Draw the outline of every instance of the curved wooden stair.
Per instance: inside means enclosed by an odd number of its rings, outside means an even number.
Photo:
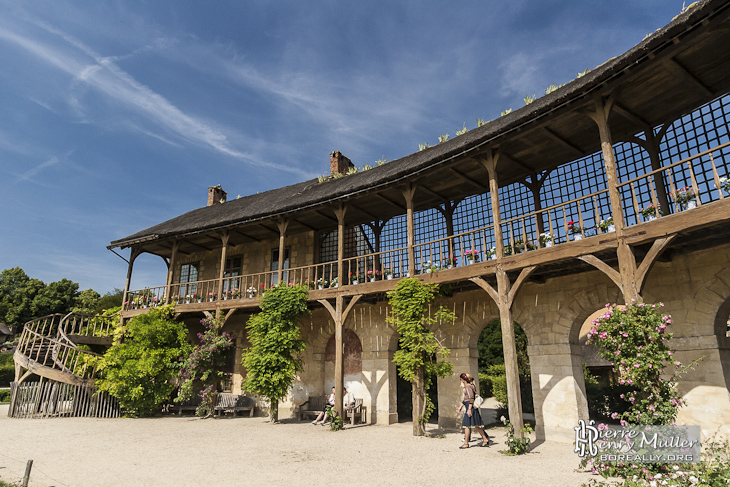
[[[105,393],[97,391],[94,385],[96,359],[102,355],[91,348],[102,351],[113,343],[111,317],[93,316],[71,313],[67,315],[53,314],[26,323],[14,355],[15,367],[15,380],[11,385],[11,401],[8,415],[12,417],[46,417],[54,415],[112,417],[120,415],[117,400]],[[37,382],[26,381],[34,375],[40,377]]]

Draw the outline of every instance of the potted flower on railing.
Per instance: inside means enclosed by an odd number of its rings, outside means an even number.
[[[605,233],[609,232],[613,232],[615,231],[615,227],[614,222],[612,217],[611,217],[606,220],[602,220],[598,223],[598,227]]]
[[[356,273],[349,273],[350,278],[349,279],[352,285],[356,285],[359,284],[358,274]]]
[[[368,271],[367,272],[367,277],[370,282],[374,282],[377,279],[379,279],[381,274],[379,270],[370,270]]]
[[[160,301],[157,297],[153,297],[151,301],[151,305],[154,309],[155,308],[159,305]]]
[[[328,285],[328,281],[322,277],[323,278],[319,278],[316,282],[317,288],[319,290],[321,290]]]
[[[383,270],[383,274],[385,278],[385,279],[390,280],[393,278],[393,274],[389,267],[385,267]]]
[[[208,292],[209,302],[213,302],[216,298],[217,296],[217,292]]]
[[[253,286],[249,286],[246,291],[248,296],[248,298],[253,298],[255,297],[257,293],[257,289]]]
[[[497,256],[496,255],[496,247],[493,246],[493,247],[487,250],[486,253],[486,258],[489,260],[496,260]]]
[[[197,301],[199,304],[202,300],[202,297],[196,293],[194,293],[190,295],[190,299],[193,301]]]
[[[442,264],[443,268],[448,269],[450,269],[457,266],[457,258],[455,257],[449,256],[448,258],[444,258]]]
[[[424,268],[424,273],[429,273],[436,272],[440,269],[440,265],[437,263],[432,263],[429,259],[424,265],[423,270]]]
[[[542,243],[544,247],[552,247],[553,245],[553,236],[549,233],[545,232],[547,233],[541,233],[539,237],[540,238],[540,242]]]
[[[237,299],[241,296],[241,292],[240,289],[236,288],[231,291],[231,298],[233,299]]]
[[[188,294],[185,297],[185,304],[190,304],[191,300],[191,296],[192,295]]]
[[[335,277],[330,283],[330,288],[337,288],[338,286],[338,281],[339,281],[338,277]]]
[[[656,219],[658,215],[662,215],[661,209],[656,208],[652,203],[650,205],[640,210],[640,212],[646,221],[651,221]]]
[[[721,189],[723,190],[730,195],[730,178],[726,177],[723,177],[719,178],[719,186],[716,185],[717,189]]]
[[[573,221],[569,221],[568,224],[568,232],[573,235],[573,239],[576,240],[581,240],[583,237],[582,233],[582,229],[579,223]]]
[[[469,265],[470,264],[480,261],[479,260],[479,251],[477,250],[471,249],[466,251],[465,250],[464,255]]]
[[[697,207],[696,196],[697,196],[693,188],[689,187],[678,189],[671,194],[676,203],[678,203],[682,211],[683,210],[692,209]]]

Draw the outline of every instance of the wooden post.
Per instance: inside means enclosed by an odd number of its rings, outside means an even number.
[[[344,419],[343,394],[344,396],[344,359],[343,354],[344,350],[343,337],[343,325],[347,316],[362,295],[356,295],[352,297],[346,309],[344,307],[344,297],[339,293],[336,298],[334,309],[331,304],[325,299],[318,300],[329,312],[335,324],[335,409],[339,416]]]
[[[169,265],[167,278],[166,282],[165,299],[165,305],[170,304],[171,294],[171,287],[174,275],[174,271],[176,266],[177,254],[179,246],[179,243],[176,239],[173,243]]]
[[[280,220],[277,225],[280,234],[279,239],[279,256],[278,263],[277,282],[282,283],[284,272],[283,268],[285,260],[285,246],[286,230],[288,226],[288,220]]]
[[[499,153],[491,150],[487,153],[487,159],[479,159],[487,170],[489,174],[489,180],[490,194],[493,218],[495,240],[496,254],[498,258],[504,258],[504,248],[501,224],[500,207],[498,191],[498,181],[496,169],[499,157]]]
[[[508,402],[510,421],[515,427],[515,436],[522,438],[522,433],[519,432],[523,423],[519,375],[517,363],[517,356],[511,307],[514,293],[510,296],[510,280],[500,261],[496,268],[497,288],[496,299],[500,314],[500,318],[503,341],[503,350],[507,383]],[[490,193],[494,226],[496,253],[499,259],[504,258],[504,247],[502,237],[500,207],[498,192],[498,185],[497,166],[499,154],[489,150],[486,159],[481,160],[489,174]]]
[[[403,190],[403,194],[406,201],[407,215],[407,235],[408,257],[408,273],[411,278],[415,275],[415,258],[414,247],[415,239],[413,202],[413,198],[417,187],[408,183],[407,188]]]
[[[134,261],[142,252],[138,249],[132,248],[130,254],[130,258],[128,266],[128,270],[125,283],[125,287],[123,295],[123,306],[127,302],[127,298],[129,291]]]
[[[595,101],[595,111],[588,115],[595,121],[598,126],[610,200],[613,217],[618,237],[618,243],[617,254],[621,276],[623,296],[626,303],[636,300],[642,301],[638,291],[635,278],[636,270],[636,261],[632,250],[626,241],[623,232],[625,225],[620,194],[618,188],[618,182],[615,157],[612,145],[612,140],[608,120],[613,103],[612,99],[605,100],[599,96]]]
[[[337,270],[338,288],[340,288],[347,283],[344,274],[344,246],[345,224],[345,216],[347,207],[343,205],[339,205],[337,209],[334,212],[338,222]]]
[[[22,482],[22,487],[27,487],[28,485],[29,480],[33,463],[33,459],[27,461],[25,473]]]
[[[659,170],[662,166],[658,148],[660,140],[657,140],[652,129],[647,127],[644,131],[646,141],[645,139],[644,147],[649,155],[652,171]],[[664,215],[668,215],[670,212],[670,208],[665,186],[664,174],[659,172],[654,175],[654,182],[656,189],[656,194],[659,204],[659,206]]]
[[[223,301],[223,283],[225,272],[225,264],[227,256],[227,248],[230,236],[229,231],[224,231],[221,236],[222,244],[220,266],[219,276],[218,291],[218,299]],[[216,308],[216,320],[220,319],[220,308]]]

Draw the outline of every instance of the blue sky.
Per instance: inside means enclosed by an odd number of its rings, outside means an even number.
[[[476,126],[475,119],[496,119],[502,110],[522,107],[525,94],[542,94],[550,84],[569,82],[577,73],[621,54],[679,14],[683,4],[679,0],[551,1],[372,1],[366,2],[238,1],[192,2],[180,0],[67,2],[63,1],[0,1],[0,269],[20,266],[31,276],[49,282],[67,278],[103,293],[124,285],[127,263],[106,249],[108,243],[206,204],[207,187],[221,183],[231,198],[302,181],[328,172],[329,153],[338,149],[360,167],[383,157],[390,161],[417,151],[419,143],[437,144],[438,135]],[[165,284],[165,266],[160,258],[142,255],[135,264],[132,288]]]

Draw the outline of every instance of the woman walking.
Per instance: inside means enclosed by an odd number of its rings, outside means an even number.
[[[482,443],[478,446],[485,447],[489,447],[489,438],[483,429],[483,422],[478,408],[474,408],[474,399],[476,395],[476,387],[472,376],[461,372],[460,376],[462,392],[463,393],[462,404],[457,411],[460,412],[465,407],[462,423],[464,430],[464,442],[460,449],[464,449],[469,448],[469,444],[471,431],[471,426],[475,428],[482,438]]]

